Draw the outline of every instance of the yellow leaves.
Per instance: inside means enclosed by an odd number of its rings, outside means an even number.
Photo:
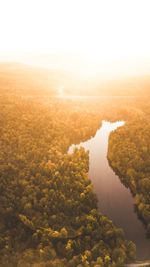
[[[90,260],[92,255],[90,250],[86,250],[85,253],[84,253],[88,260]]]
[[[32,204],[28,202],[28,203],[25,204],[24,209],[24,210],[28,212],[28,211],[32,209]]]
[[[87,256],[85,255],[81,255],[81,260],[84,264],[87,260]]]
[[[60,230],[60,234],[61,236],[66,238],[68,235],[68,233],[65,227],[64,227]]]
[[[141,202],[138,207],[138,208],[141,212],[144,208],[144,204]]]
[[[53,231],[53,233],[51,235],[52,237],[57,238],[61,235],[60,234],[58,231]]]
[[[51,169],[55,167],[55,164],[50,160],[48,160],[48,161],[45,165],[46,168]]]
[[[104,259],[105,263],[109,263],[111,260],[110,256],[108,255],[106,255]]]
[[[86,187],[86,192],[91,192],[93,190],[93,186],[92,183],[90,184]]]
[[[72,244],[73,244],[72,240],[70,240],[67,242],[66,249],[68,251],[72,249]]]
[[[26,187],[28,185],[28,181],[24,179],[21,179],[19,182],[19,183],[22,187]]]
[[[97,220],[91,215],[87,215],[86,217],[89,223],[90,222],[95,222]]]
[[[34,228],[34,226],[31,220],[30,220],[24,215],[19,214],[21,215],[18,216],[21,222],[29,228],[33,230]]]
[[[50,228],[41,228],[42,231],[44,235],[50,238],[50,239],[53,238],[59,239],[60,238],[67,238],[68,234],[68,233],[65,227],[61,228],[61,229],[60,231],[54,230],[53,229],[49,227]]]
[[[81,199],[85,199],[85,194],[83,193],[80,194]]]
[[[44,250],[42,249],[39,250],[40,256],[43,254],[44,254]]]
[[[128,168],[126,172],[127,175],[131,178],[135,177],[136,173],[134,169],[132,168]]]
[[[136,194],[134,198],[134,203],[135,205],[139,205],[141,200],[140,195],[138,194]]]

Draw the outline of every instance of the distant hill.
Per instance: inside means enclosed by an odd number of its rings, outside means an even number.
[[[65,71],[61,70],[54,70],[34,67],[23,64],[15,63],[0,63],[0,93],[16,94],[27,95],[57,95],[62,92],[66,95],[86,95],[119,96],[131,96],[150,95],[150,76],[140,77],[135,77],[102,82],[98,77],[92,80],[88,78],[86,79],[80,78],[74,75],[70,72]]]
[[[96,91],[97,93],[101,90],[102,93],[107,95],[130,96],[137,96],[146,95],[150,95],[150,76],[142,76],[140,77],[128,77],[121,80],[121,79],[111,81],[103,83],[104,84],[97,84]]]
[[[48,94],[56,94],[57,90],[57,88],[59,88],[61,82],[59,81],[63,81],[65,77],[65,73],[63,71],[42,69],[25,65],[24,64],[10,63],[1,63],[0,66],[0,92],[10,93],[15,94],[13,93],[29,94],[33,95],[37,94],[37,95],[45,93]]]

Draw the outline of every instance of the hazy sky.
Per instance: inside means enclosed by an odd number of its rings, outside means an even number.
[[[150,73],[150,0],[0,0],[0,61],[18,61],[45,66],[56,67],[63,67],[81,71],[86,74],[99,72],[103,75],[126,74]],[[37,56],[38,52],[41,55]]]

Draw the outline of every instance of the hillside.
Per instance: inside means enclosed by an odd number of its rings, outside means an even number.
[[[7,94],[14,94],[18,93],[22,95],[58,95],[62,90],[65,95],[80,95],[85,96],[89,95],[106,96],[137,96],[150,95],[150,76],[140,77],[130,77],[125,79],[105,81],[102,82],[98,76],[95,80],[87,77],[87,79],[80,77],[80,78],[70,72],[62,70],[38,68],[22,64],[12,63],[0,63],[0,92],[3,92]]]

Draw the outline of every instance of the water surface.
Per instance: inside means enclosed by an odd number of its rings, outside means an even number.
[[[89,177],[93,183],[94,189],[98,199],[98,207],[101,212],[106,215],[119,227],[123,228],[127,239],[132,240],[136,244],[137,248],[137,257],[141,260],[146,259],[150,259],[150,240],[146,239],[146,231],[142,222],[138,219],[137,215],[134,210],[133,198],[130,192],[120,181],[120,180],[109,165],[107,158],[108,145],[109,133],[124,125],[124,122],[120,121],[113,123],[103,121],[101,126],[94,137],[85,142],[83,142],[78,145],[72,145],[69,150],[69,152],[73,151],[74,147],[83,147],[87,150],[89,150]]]

